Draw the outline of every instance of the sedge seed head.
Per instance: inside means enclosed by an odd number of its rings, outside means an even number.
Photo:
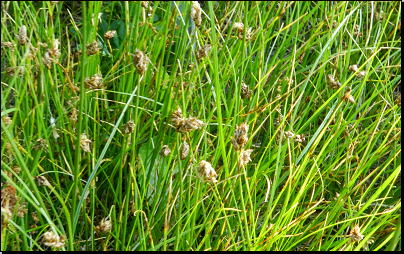
[[[239,160],[239,165],[242,166],[248,165],[246,164],[251,161],[250,155],[253,151],[252,149],[248,149],[246,150],[241,152]]]
[[[209,162],[202,160],[198,165],[198,170],[197,174],[199,178],[203,181],[214,183],[216,183],[217,182],[216,177],[217,175],[215,171]]]
[[[165,157],[169,155],[170,153],[171,155],[171,151],[169,147],[167,146],[169,145],[164,145],[160,151],[159,154],[163,157]]]
[[[196,26],[200,26],[202,22],[201,12],[201,8],[199,3],[197,2],[199,1],[193,1],[192,4],[191,11],[190,15],[192,20],[194,20]]]
[[[25,25],[24,25],[20,27],[19,30],[18,34],[15,36],[17,36],[17,40],[20,45],[25,45],[28,41],[27,33],[27,29]]]
[[[190,148],[188,143],[185,141],[183,141],[180,152],[180,159],[183,160],[188,156],[189,152],[189,148]]]

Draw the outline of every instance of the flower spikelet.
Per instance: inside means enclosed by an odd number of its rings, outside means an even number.
[[[44,233],[44,244],[47,246],[52,247],[58,249],[64,246],[65,246],[65,236],[63,235],[59,236],[55,235],[52,231],[47,231],[49,232]]]
[[[180,152],[180,159],[183,160],[188,156],[189,152],[189,144],[185,141],[183,141],[182,146]]]
[[[200,128],[204,125],[203,121],[199,120],[196,118],[191,116],[190,118],[185,119],[184,124],[178,127],[180,128],[176,129],[181,133],[191,132],[192,131]]]
[[[34,150],[38,150],[42,148],[43,146],[45,151],[46,151],[48,147],[48,145],[45,139],[41,138],[39,138],[36,143],[33,147]]]
[[[50,185],[50,184],[47,179],[43,176],[36,176],[37,181],[39,186],[45,186],[45,187]]]
[[[107,31],[104,35],[104,38],[107,40],[109,40],[113,38],[116,34],[116,30],[109,30],[111,31]]]
[[[351,231],[349,235],[351,241],[353,242],[353,241],[357,242],[361,241],[364,237],[365,236],[361,235],[359,226],[357,224]]]
[[[24,25],[20,27],[19,30],[18,34],[15,36],[17,36],[17,40],[20,45],[25,45],[28,41],[27,33],[27,29],[25,25]]]
[[[196,26],[200,26],[202,22],[201,13],[201,9],[200,5],[197,1],[193,1],[192,4],[191,11],[190,15],[191,17],[194,21],[196,25]]]
[[[198,60],[205,57],[209,54],[210,51],[212,46],[211,44],[208,44],[203,46],[198,50],[196,52],[196,59]]]
[[[130,121],[128,122],[122,126],[122,131],[124,134],[128,134],[133,133],[135,126],[134,121]]]
[[[204,125],[203,121],[199,120],[196,118],[191,116],[190,118],[183,118],[182,112],[180,108],[178,107],[176,111],[171,115],[171,121],[178,132],[183,133],[191,132],[192,131],[200,128]]]
[[[169,147],[167,146],[169,145],[164,145],[160,151],[159,154],[163,157],[165,157],[169,155],[170,153],[171,155],[171,151]]]
[[[88,44],[86,44],[86,49],[87,47],[86,54],[89,56],[96,54],[101,48],[100,48],[98,43],[97,40],[94,40],[92,43]]]
[[[246,150],[241,152],[239,160],[239,165],[241,166],[245,166],[248,162],[252,161],[251,160],[250,156],[253,151],[252,149],[248,149]]]
[[[102,83],[102,75],[98,74],[94,74],[92,78],[90,80],[87,76],[84,81],[86,89],[99,89],[101,88],[103,84]]]
[[[83,151],[87,152],[91,152],[90,147],[90,143],[91,145],[92,141],[88,139],[85,133],[82,133],[80,139],[80,146],[83,150]]]
[[[96,226],[96,230],[99,231],[104,234],[110,231],[111,231],[112,227],[111,221],[109,220],[102,220],[99,225],[100,226]]]
[[[147,68],[148,60],[147,56],[141,50],[137,49],[135,49],[135,53],[134,54],[130,54],[132,55],[132,59],[135,66],[138,71],[138,73],[142,75],[146,72]]]
[[[241,86],[241,97],[242,99],[250,97],[250,96],[252,92],[252,90],[244,83],[242,83]]]
[[[198,165],[198,176],[201,180],[209,182],[215,183],[217,182],[216,177],[217,175],[215,171],[209,162],[202,160]]]
[[[245,123],[243,123],[238,126],[236,124],[236,128],[234,132],[234,138],[231,138],[231,141],[235,149],[235,150],[239,150],[243,148],[247,142],[248,141],[248,137],[247,135],[249,126]]]

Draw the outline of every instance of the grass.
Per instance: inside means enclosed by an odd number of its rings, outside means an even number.
[[[1,250],[361,250],[401,250],[401,4],[394,2],[201,2],[201,25],[191,13],[192,2],[152,2],[152,10],[138,2],[8,2],[2,1],[1,146],[2,209]],[[181,108],[184,119],[194,117],[204,122],[203,127],[184,133],[179,132],[171,114]],[[217,174],[217,182],[203,181],[197,171],[201,160],[209,162]],[[248,126],[247,138],[238,152],[231,141],[242,122]],[[22,46],[16,35],[22,25],[27,27],[27,42]],[[250,161],[244,165],[239,160],[245,149],[253,149]],[[148,59],[136,66],[136,48],[145,53]],[[184,140],[191,146],[185,160],[179,159]],[[98,41],[100,49],[93,54],[86,45]],[[172,150],[166,157],[159,153],[165,144]],[[114,38],[106,39],[103,35],[110,30],[116,30]],[[200,50],[206,45],[212,45],[206,56]],[[96,73],[102,76],[101,86],[93,77]],[[243,82],[252,93],[245,93]],[[46,53],[54,59],[47,62]],[[130,120],[133,128],[126,129]]]

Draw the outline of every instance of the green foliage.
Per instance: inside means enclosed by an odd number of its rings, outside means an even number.
[[[1,250],[116,250],[401,250],[401,4],[395,2],[202,2],[201,25],[193,14],[193,2],[149,2],[146,8],[142,2],[8,2],[2,1],[2,62],[1,85],[2,219]],[[204,121],[203,127],[186,133],[179,133],[171,116],[177,108],[181,108],[184,119]],[[249,127],[245,147],[237,152],[232,143],[234,132],[242,122]],[[217,174],[217,183],[201,181],[197,166],[203,160],[209,162]],[[240,162],[242,150],[253,149],[250,161],[243,167]],[[27,27],[27,44],[21,45],[17,35],[21,26]],[[137,49],[145,53],[147,69],[142,73],[142,60],[136,64]],[[183,140],[189,144],[191,150],[183,161],[180,157]],[[54,232],[56,241],[65,243],[63,247],[50,244],[47,232]],[[159,153],[164,144],[172,150],[166,158]],[[99,50],[93,55],[87,44],[98,42]],[[95,74],[102,75],[101,85],[97,86]],[[116,30],[114,37],[107,39],[105,33]],[[134,124],[128,134],[125,130],[131,120]],[[364,238],[353,242],[354,237]],[[360,232],[354,233],[356,225]]]

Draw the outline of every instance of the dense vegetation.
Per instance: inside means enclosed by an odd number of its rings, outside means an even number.
[[[98,2],[2,2],[1,57],[1,153],[1,250],[341,250],[401,250],[401,3],[397,2],[121,2],[110,1]]]

